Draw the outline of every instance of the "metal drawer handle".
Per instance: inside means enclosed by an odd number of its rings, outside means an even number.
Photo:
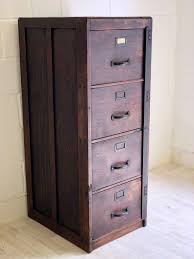
[[[111,213],[111,218],[117,217],[121,217],[125,215],[128,215],[129,213],[128,208],[126,208],[120,211],[115,211]]]
[[[130,116],[130,112],[128,111],[126,112],[121,112],[115,113],[111,115],[111,120],[115,120],[127,118]]]
[[[131,160],[128,160],[124,162],[118,162],[111,166],[111,171],[116,170],[124,169],[125,168],[129,167],[130,161]]]
[[[120,66],[129,65],[130,63],[130,59],[126,59],[128,60],[120,61],[111,61],[111,66]]]

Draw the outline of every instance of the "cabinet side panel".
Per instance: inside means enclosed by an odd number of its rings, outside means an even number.
[[[29,118],[30,128],[31,151],[32,173],[32,181],[33,203],[33,208],[45,216],[51,217],[51,180],[49,166],[49,140],[48,131],[49,127],[48,122],[48,100],[47,77],[46,52],[46,30],[37,28],[28,28],[26,31],[27,64],[28,80]]]
[[[68,228],[77,233],[79,233],[80,224],[79,221],[79,186],[78,179],[79,181],[78,168],[78,137],[77,112],[76,65],[76,32],[72,29],[53,29],[53,54],[54,88],[55,123],[56,143],[56,157],[58,193],[58,223]]]

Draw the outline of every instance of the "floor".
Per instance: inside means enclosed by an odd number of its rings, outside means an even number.
[[[155,170],[150,173],[149,190],[148,227],[140,229],[102,247],[94,251],[90,254],[87,254],[72,244],[53,233],[37,223],[29,219],[24,219],[8,225],[0,226],[0,259],[6,258],[21,258],[19,259],[27,258],[72,259],[157,259],[194,259],[194,170],[188,169],[174,165],[171,165]]]

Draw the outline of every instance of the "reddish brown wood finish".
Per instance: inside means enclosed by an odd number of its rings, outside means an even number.
[[[94,195],[93,198],[92,223],[93,221],[92,229],[93,227],[92,236],[93,240],[97,239],[102,236],[115,230],[134,223],[141,220],[141,179],[137,179],[128,183],[120,185],[109,190],[100,192]],[[126,216],[125,213],[126,209],[128,210]],[[115,213],[118,217],[112,215]],[[124,212],[122,216],[122,211]]]
[[[78,19],[74,20],[70,19],[28,19],[24,18],[19,20],[21,65],[23,97],[26,163],[26,168],[28,199],[28,213],[30,217],[38,221],[81,247],[86,251],[90,251],[89,203],[89,194],[87,200],[88,186],[88,159],[87,155],[88,147],[88,119],[87,115],[88,111],[87,100],[87,66],[82,66],[87,63],[87,19]],[[34,146],[35,151],[31,148]]]
[[[101,237],[97,239],[92,241],[92,248],[95,249],[111,241],[129,233],[143,226],[143,221],[141,220],[133,224],[128,226],[124,226],[124,227],[120,229],[116,229],[116,230],[109,233],[108,234]]]
[[[92,89],[92,139],[96,139],[119,133],[124,132],[142,127],[142,105],[143,87],[142,83],[131,83],[133,84],[120,85],[116,86]],[[128,113],[127,117],[121,118],[117,118],[113,119],[112,116],[119,113]]]
[[[148,130],[149,116],[150,67],[151,59],[151,18],[72,18],[19,18],[19,33],[24,122],[24,130],[28,208],[29,216],[85,250],[89,252],[101,245],[144,225],[146,221],[147,193]],[[107,64],[112,60],[118,62],[130,55],[131,64],[118,68],[110,68]],[[126,141],[125,151],[114,152],[113,145]],[[115,37],[126,37],[126,46],[115,46]],[[121,187],[125,188],[125,195],[115,200],[113,198],[114,194],[121,191]],[[118,218],[110,218],[111,212],[128,214]],[[110,173],[111,165],[119,171],[118,176]],[[130,162],[127,168],[117,169],[121,166],[125,166],[125,160],[129,157]],[[128,116],[118,119],[122,113],[129,110]],[[122,211],[125,206],[130,210]],[[121,148],[121,144],[116,147]]]
[[[144,29],[136,29],[132,30],[121,30],[99,31],[91,31],[91,56],[92,60],[91,67],[91,75],[92,85],[114,82],[132,80],[141,79],[143,76],[143,57],[144,35]],[[116,40],[118,38],[124,38],[126,42],[125,44],[117,45]],[[126,64],[123,63],[115,65],[111,63],[115,62],[125,62],[128,60]]]
[[[151,27],[152,25],[152,18],[150,17],[113,17],[110,19],[105,18],[101,17],[103,18],[92,18],[90,24],[90,29],[93,30],[107,30],[126,29],[144,29],[147,27]]]
[[[93,177],[93,190],[97,190],[104,187],[126,180],[136,176],[141,175],[141,166],[142,134],[140,130],[124,136],[115,138],[110,140],[101,141],[92,145],[92,158],[93,169],[92,173]],[[120,165],[121,168],[114,168],[112,167]]]

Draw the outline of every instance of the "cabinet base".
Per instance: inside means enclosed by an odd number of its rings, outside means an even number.
[[[91,242],[90,244],[89,240],[83,240],[80,236],[80,235],[72,231],[64,226],[60,225],[59,225],[54,221],[51,219],[44,216],[35,210],[31,210],[28,214],[29,217],[47,228],[60,236],[74,244],[85,251],[89,253],[92,251],[91,246]]]
[[[105,244],[118,238],[135,230],[143,226],[143,222],[142,220],[128,227],[123,228],[112,232],[106,235],[101,237],[98,239],[92,241],[92,250],[93,250]]]
[[[34,210],[30,212],[29,211],[28,215],[30,218],[38,222],[49,229],[76,245],[88,253],[92,252],[95,249],[105,244],[118,238],[135,230],[139,228],[147,226],[146,225],[146,219],[139,221],[134,224],[129,226],[112,232],[97,239],[90,242],[86,240],[82,240],[80,236],[77,234],[68,229],[63,226],[58,225],[53,221],[40,214],[40,213]]]
[[[142,226],[145,227],[147,226],[147,219],[143,219],[142,222]]]

